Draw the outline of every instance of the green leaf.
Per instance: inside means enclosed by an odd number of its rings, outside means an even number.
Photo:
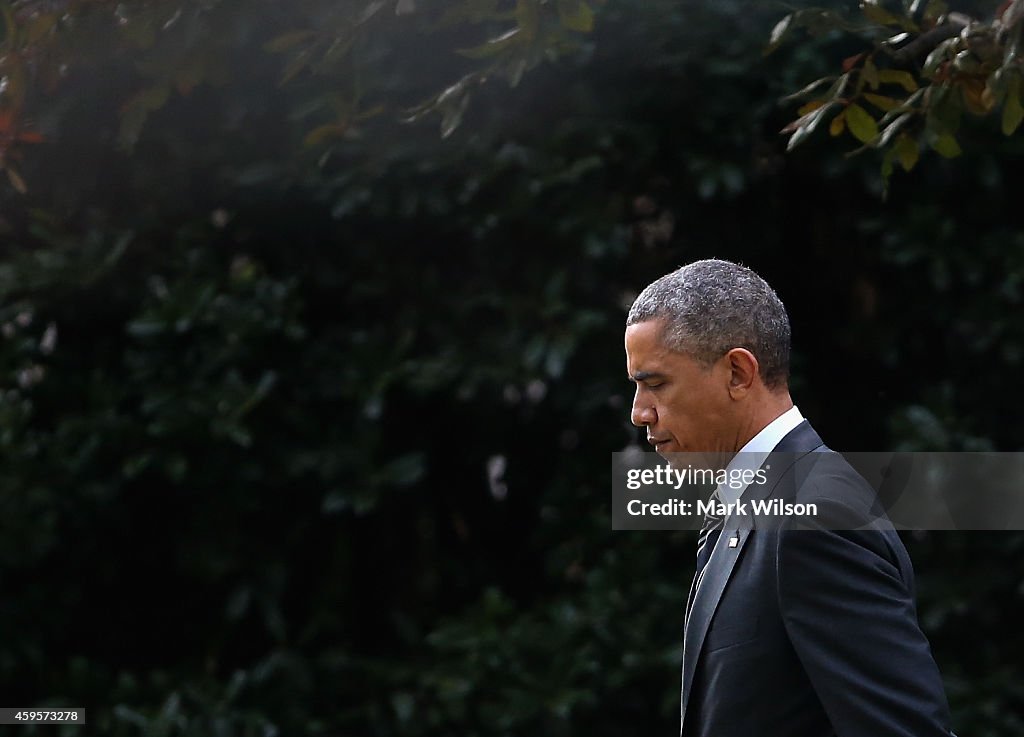
[[[938,18],[947,13],[948,9],[947,3],[943,0],[929,0],[924,13],[924,19],[928,21],[936,21]]]
[[[558,0],[558,7],[559,18],[563,26],[570,30],[586,33],[592,32],[594,25],[594,12],[587,3],[582,0]]]
[[[779,47],[790,29],[793,23],[794,14],[789,14],[784,17],[774,26],[769,39],[769,43],[764,53],[766,54],[770,53]]]
[[[451,103],[440,106],[442,114],[441,133],[441,138],[446,138],[450,136],[461,123],[464,114],[468,106],[470,95],[467,90],[462,97],[452,101]]]
[[[904,113],[898,117],[881,131],[877,146],[882,147],[886,146],[895,134],[913,117],[913,113]]]
[[[4,168],[11,186],[21,194],[26,194],[28,190],[27,186],[22,177],[9,165]]]
[[[827,100],[813,100],[806,103],[798,109],[798,115],[802,117],[813,111],[818,109],[826,104]]]
[[[904,20],[875,4],[868,2],[863,2],[861,5],[862,12],[866,19],[873,23],[881,25],[895,25],[901,27],[904,25]]]
[[[300,51],[294,56],[289,61],[285,66],[278,84],[282,87],[296,77],[302,70],[308,66],[311,59],[310,49],[307,48]]]
[[[933,86],[929,88],[931,92],[928,109],[928,126],[938,132],[957,133],[961,124],[963,110],[962,97],[956,88],[950,85],[945,85],[940,87]]]
[[[787,151],[791,151],[811,134],[824,118],[827,113],[840,103],[833,101],[817,109],[812,111],[786,126],[782,132],[787,132],[794,131],[787,145]]]
[[[863,143],[869,143],[878,137],[878,128],[875,119],[860,106],[854,103],[847,107],[846,112],[847,125],[852,135]]]
[[[506,50],[520,42],[521,28],[515,28],[509,31],[491,39],[479,46],[470,48],[457,50],[457,53],[468,58],[475,59],[480,59],[494,56]]]
[[[28,25],[26,31],[26,43],[29,45],[36,43],[51,31],[56,25],[58,21],[58,13],[44,13],[35,17]]]
[[[917,91],[901,102],[898,106],[887,112],[882,117],[878,124],[883,125],[889,121],[905,113],[916,113],[915,105],[925,96],[926,91],[931,88],[926,88]]]
[[[891,83],[898,84],[904,88],[907,92],[914,92],[919,88],[916,80],[913,75],[906,71],[886,69],[878,72],[878,78],[881,83]]]
[[[348,128],[347,124],[332,123],[319,126],[310,131],[305,137],[303,142],[305,146],[314,147],[322,144],[333,139],[342,137]]]
[[[951,55],[951,50],[960,40],[959,36],[953,38],[947,39],[936,46],[927,56],[922,69],[923,76],[928,77],[933,77],[943,63],[948,60]]]
[[[536,38],[540,24],[540,19],[538,3],[536,0],[517,0],[515,13],[515,17],[521,30],[528,41],[532,41]]]
[[[422,452],[414,452],[399,457],[386,464],[379,472],[379,480],[384,483],[400,486],[408,486],[414,484],[420,480],[425,472],[426,458]]]
[[[1013,134],[1024,119],[1024,107],[1022,107],[1020,93],[1021,81],[1020,77],[1014,76],[1008,83],[1008,87],[1002,115],[1002,132],[1008,136]]]
[[[797,92],[787,95],[780,100],[786,102],[792,101],[800,98],[812,92],[824,84],[833,82],[838,78],[834,76],[827,76],[818,79],[812,82]]]
[[[880,83],[879,71],[876,66],[869,57],[864,63],[861,73],[861,80],[867,84],[873,90],[877,90]]]
[[[387,4],[387,0],[373,0],[373,2],[369,3],[361,14],[357,19],[355,23],[357,25],[361,25],[369,20],[381,10]]]
[[[900,101],[890,97],[869,93],[865,93],[863,97],[881,110],[887,112],[894,109],[900,105]]]
[[[845,129],[845,110],[834,117],[830,124],[829,132],[831,136],[836,137],[842,134]]]
[[[168,85],[164,84],[157,84],[143,91],[138,97],[139,102],[147,111],[154,111],[159,109],[165,105],[169,97],[170,89]]]
[[[168,324],[164,321],[151,318],[141,318],[131,321],[126,327],[126,332],[130,335],[134,337],[142,338],[166,332]]]
[[[1024,0],[1013,0],[1006,5],[1000,19],[1003,27],[1008,30],[1020,23],[1024,18]]]
[[[8,2],[4,2],[0,4],[0,12],[3,16],[5,28],[5,45],[7,49],[17,48],[16,40],[17,24]]]
[[[905,135],[901,135],[897,140],[894,146],[895,155],[900,163],[905,172],[909,172],[916,164],[919,158],[919,148],[917,142],[909,136]]]
[[[962,150],[957,141],[956,137],[950,133],[939,133],[932,138],[930,142],[931,147],[938,153],[946,158],[955,158],[961,154]]]
[[[891,148],[884,153],[881,170],[883,189],[883,199],[887,199],[889,188],[889,184],[894,168],[893,162],[896,156],[895,150]]]
[[[268,52],[277,53],[286,51],[316,36],[316,32],[309,30],[298,30],[285,33],[273,39],[265,44],[263,48]]]

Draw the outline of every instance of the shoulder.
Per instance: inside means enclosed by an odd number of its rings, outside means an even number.
[[[876,490],[838,453],[826,449],[820,452],[809,453],[795,464],[795,474],[803,480],[797,484],[795,500],[814,510],[812,514],[788,518],[780,532],[777,565],[781,568],[805,565],[823,566],[827,560],[844,560],[843,571],[857,568],[853,561],[912,586],[913,576],[911,563],[905,547],[879,500]]]
[[[793,465],[796,478],[795,501],[805,504],[813,504],[818,511],[813,520],[804,520],[812,525],[832,529],[888,529],[892,526],[874,488],[837,452],[824,448],[822,450],[806,454]]]

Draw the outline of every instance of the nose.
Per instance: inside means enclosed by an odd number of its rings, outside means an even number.
[[[644,401],[638,388],[635,395],[631,411],[631,420],[634,425],[638,427],[650,426],[656,424],[657,420],[657,415],[654,406]]]

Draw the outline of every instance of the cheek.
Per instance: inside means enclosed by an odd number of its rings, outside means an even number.
[[[666,426],[669,431],[674,433],[683,432],[693,424],[693,418],[685,404],[678,401],[662,402],[659,407],[659,420]]]

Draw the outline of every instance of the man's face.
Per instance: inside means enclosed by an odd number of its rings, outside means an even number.
[[[719,360],[707,369],[689,356],[666,348],[660,339],[662,323],[659,319],[627,326],[625,337],[628,376],[637,384],[631,415],[632,424],[646,428],[648,440],[664,458],[668,453],[691,452],[717,452],[731,454],[739,448],[734,405],[729,392],[730,368],[727,360]]]

